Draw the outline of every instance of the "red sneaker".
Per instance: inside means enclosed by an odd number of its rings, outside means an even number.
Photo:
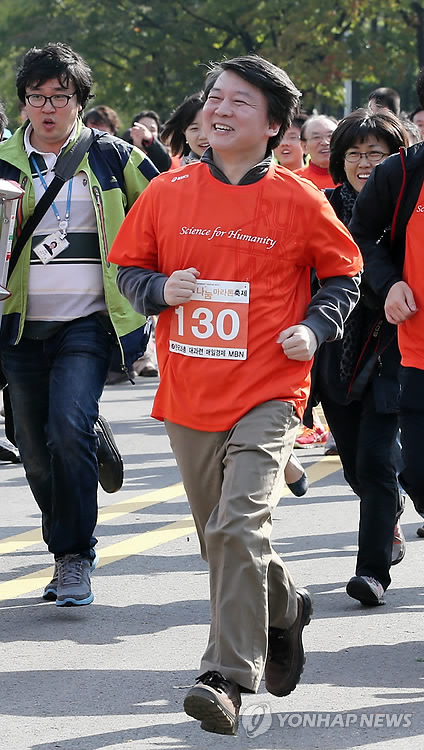
[[[294,444],[295,448],[302,448],[314,445],[323,445],[327,442],[328,432],[324,427],[318,425],[314,425],[313,429],[303,426],[301,433],[297,437]]]

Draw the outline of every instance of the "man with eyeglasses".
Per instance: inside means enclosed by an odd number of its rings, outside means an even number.
[[[98,404],[107,375],[112,349],[119,341],[123,368],[143,353],[146,339],[145,317],[135,313],[118,291],[115,283],[116,267],[107,260],[108,248],[129,209],[157,171],[149,160],[137,149],[107,133],[94,132],[94,138],[73,177],[65,183],[35,229],[18,258],[8,283],[12,296],[5,302],[0,335],[0,363],[7,379],[15,425],[15,435],[30,488],[41,511],[43,538],[55,559],[54,576],[42,595],[60,606],[84,606],[94,601],[89,574],[96,562],[94,529],[97,521],[98,443],[94,426],[98,417]],[[92,81],[90,67],[70,47],[59,43],[28,51],[16,76],[17,94],[29,118],[0,149],[0,177],[18,181],[26,191],[17,213],[18,235],[52,181],[58,156],[67,153],[79,138],[83,126],[80,114],[89,98]]]
[[[400,379],[401,383],[401,394],[399,403],[403,468],[399,478],[402,486],[411,498],[418,513],[424,518],[424,463],[422,459],[422,438],[424,423],[424,282],[422,254],[422,241],[424,229],[424,143],[417,143],[377,165],[357,199],[349,228],[360,246],[365,260],[365,278],[384,303],[387,321],[397,326],[399,348],[401,353]],[[424,70],[418,75],[416,88],[420,106],[424,111]],[[418,529],[418,536],[424,536],[424,526]]]
[[[323,115],[314,115],[306,120],[301,130],[301,140],[305,156],[310,155],[310,160],[308,165],[297,170],[296,173],[314,183],[319,189],[334,188],[335,184],[332,179],[328,170],[330,155],[330,142],[332,134],[338,124],[334,119]]]

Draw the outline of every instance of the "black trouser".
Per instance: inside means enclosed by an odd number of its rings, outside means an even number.
[[[377,414],[372,388],[368,386],[361,400],[347,405],[341,405],[324,396],[321,400],[325,415],[338,449],[346,480],[360,499],[360,517],[356,574],[371,576],[379,580],[386,590],[391,581],[389,570],[391,563],[394,524],[401,511],[401,499],[397,480],[396,463],[398,420],[397,414]]]
[[[418,513],[424,518],[424,456],[423,452],[424,416],[424,370],[412,368],[401,367],[401,383],[400,416],[402,455],[403,468],[399,478],[402,485],[411,498]]]

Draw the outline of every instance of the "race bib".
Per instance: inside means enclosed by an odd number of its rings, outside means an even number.
[[[190,301],[175,308],[171,321],[169,351],[192,357],[234,360],[245,360],[247,356],[247,347],[249,300],[249,282],[205,280],[197,280],[194,294]]]

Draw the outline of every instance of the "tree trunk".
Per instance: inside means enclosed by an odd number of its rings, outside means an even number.
[[[416,14],[416,35],[417,55],[418,65],[420,69],[424,67],[424,7],[418,2],[413,2],[411,6],[413,10]]]

